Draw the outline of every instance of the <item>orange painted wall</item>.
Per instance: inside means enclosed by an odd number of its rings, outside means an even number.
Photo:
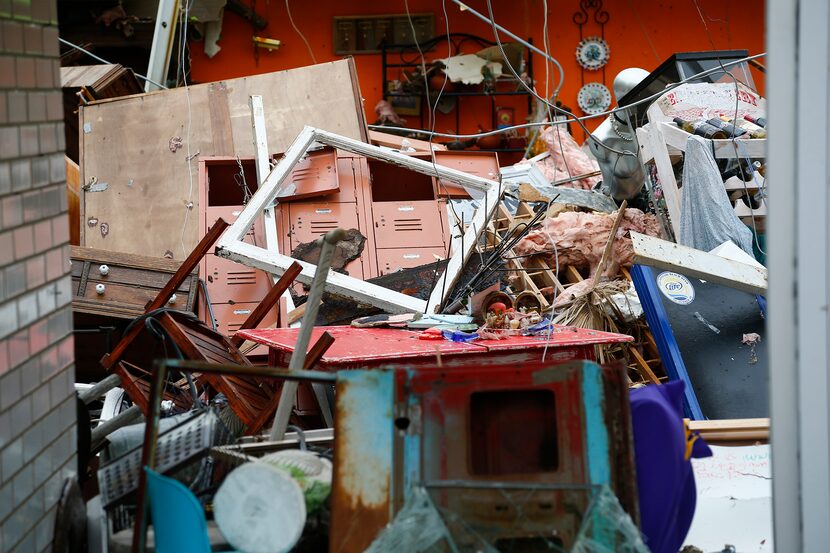
[[[628,67],[641,67],[650,71],[674,52],[720,49],[747,49],[752,54],[764,52],[764,0],[696,0],[703,14],[702,19],[693,0],[606,0],[603,6],[611,18],[605,27],[605,36],[611,48],[611,58],[605,72],[605,84],[610,88],[616,73]],[[192,79],[198,83],[292,68],[313,63],[307,48],[289,23],[284,2],[280,0],[258,0],[255,8],[270,21],[266,30],[256,33],[248,23],[233,13],[226,13],[220,41],[221,51],[212,59],[205,57],[200,42],[191,43]],[[337,60],[332,47],[332,17],[342,15],[405,13],[404,1],[332,0],[290,1],[294,21],[307,38],[318,62]],[[575,60],[575,48],[580,39],[579,29],[572,21],[572,16],[579,8],[579,0],[548,0],[551,53],[565,68],[565,83],[559,98],[579,114],[576,97],[582,82],[581,69]],[[497,22],[522,37],[532,37],[535,44],[541,48],[543,35],[543,4],[541,0],[492,0]],[[374,107],[382,94],[380,55],[356,55],[355,59],[368,120],[374,121]],[[445,0],[450,31],[471,33],[493,40],[489,25],[460,10],[449,0]],[[461,132],[475,132],[477,125],[490,128],[490,104],[487,98],[473,100],[462,108]],[[436,33],[443,33],[446,25],[440,0],[408,0],[411,13],[435,13]],[[273,52],[261,51],[256,62],[251,41],[253,34],[280,39],[284,46]],[[544,65],[542,57],[535,55],[533,63],[538,90],[544,91]],[[443,116],[439,114],[436,131],[453,131],[455,124],[455,115]],[[484,0],[470,0],[469,5],[481,13],[487,12]],[[599,33],[599,26],[589,20],[584,31],[585,36]],[[602,72],[585,72],[585,82],[602,80]],[[524,103],[515,101],[517,124],[525,113]],[[763,95],[763,74],[754,71],[755,81]],[[444,57],[447,53],[435,51],[426,57]],[[506,99],[498,105],[512,105]],[[419,118],[409,116],[410,124]]]

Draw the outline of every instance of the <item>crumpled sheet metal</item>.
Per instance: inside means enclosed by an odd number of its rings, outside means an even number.
[[[555,264],[554,243],[560,267],[590,268],[592,274],[598,264],[610,234],[616,214],[573,212],[564,212],[553,218],[546,219],[540,229],[530,233],[518,243],[514,249],[516,256],[541,254]],[[645,213],[635,208],[627,208],[616,234],[609,266],[609,272],[615,272],[619,266],[630,267],[634,261],[634,254],[629,232],[633,230],[640,233],[658,237],[662,235],[659,222],[654,215]]]

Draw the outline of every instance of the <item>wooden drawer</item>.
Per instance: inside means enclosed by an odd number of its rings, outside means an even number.
[[[71,247],[71,267],[73,296],[72,301],[73,311],[114,317],[131,319],[144,313],[146,304],[157,296],[181,263],[172,260],[86,248]],[[198,287],[198,277],[194,272],[176,291],[176,300],[167,306],[186,311],[193,311]],[[99,283],[105,287],[102,294],[97,293],[96,288]],[[104,275],[100,269],[104,264],[107,268]]]

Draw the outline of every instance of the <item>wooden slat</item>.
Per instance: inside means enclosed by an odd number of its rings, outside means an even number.
[[[87,261],[104,264],[142,269],[150,269],[172,273],[176,272],[182,264],[182,262],[166,258],[110,251],[101,249],[72,246],[70,250],[70,255],[73,260]]]
[[[659,379],[637,349],[633,346],[628,348],[628,352],[634,357],[636,363],[640,368],[640,372],[649,380],[654,384],[660,385],[661,383]]]
[[[146,313],[164,306],[173,294],[183,283],[198,265],[202,258],[219,238],[228,226],[226,222],[220,218],[202,239],[197,246],[184,261],[153,301],[146,306]],[[101,361],[104,368],[110,370],[119,360],[129,346],[142,331],[143,325],[135,325],[122,338],[111,353],[105,354]]]
[[[283,293],[293,284],[294,280],[303,268],[295,261],[283,274],[240,327],[239,330],[255,328],[278,302]],[[231,339],[231,343],[238,348],[243,344],[244,340],[241,336],[236,335]]]

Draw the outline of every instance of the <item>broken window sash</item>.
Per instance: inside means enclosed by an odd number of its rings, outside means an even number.
[[[316,143],[394,164],[459,185],[485,191],[484,209],[478,209],[464,237],[464,247],[455,252],[427,302],[338,273],[330,273],[327,282],[327,290],[378,307],[392,313],[421,312],[432,312],[440,307],[455,284],[465,263],[474,251],[477,240],[499,203],[503,191],[500,183],[393,151],[307,126],[300,133],[248,203],[236,221],[221,238],[216,249],[217,255],[278,275],[285,271],[295,259],[244,242],[245,236],[255,222],[279,195],[293,168]],[[303,269],[296,280],[310,285],[316,270],[316,265],[301,262]]]

